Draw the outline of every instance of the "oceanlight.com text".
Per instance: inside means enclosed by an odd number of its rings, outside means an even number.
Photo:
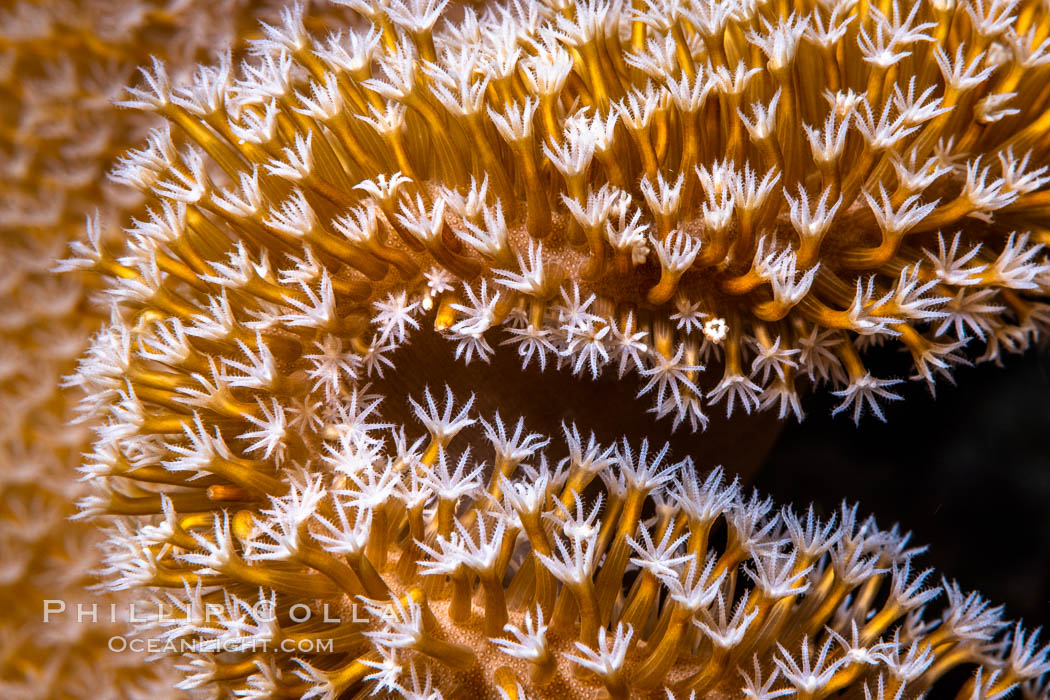
[[[116,635],[109,638],[108,647],[110,651],[118,653],[125,652],[157,654],[215,653],[224,652],[256,652],[279,651],[289,653],[330,653],[334,651],[334,640],[330,638],[270,640],[251,638],[212,639],[206,640],[141,638]]]

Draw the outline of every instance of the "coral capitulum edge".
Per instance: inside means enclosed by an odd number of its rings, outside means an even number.
[[[1050,270],[1045,253],[1050,101],[1040,78],[1050,60],[1046,8],[1037,2],[789,5],[780,3],[569,3],[552,7],[531,1],[439,23],[444,3],[353,3],[360,26],[322,38],[307,34],[298,8],[267,30],[236,78],[230,58],[199,70],[187,85],[171,88],[162,63],[155,63],[122,105],[161,113],[171,125],[123,158],[113,177],[146,193],[149,214],[127,231],[130,245],[116,256],[83,243],[66,266],[101,270],[117,278],[109,294],[126,307],[159,310],[157,335],[181,344],[182,327],[221,322],[228,295],[253,320],[231,336],[253,348],[273,333],[298,332],[304,354],[342,356],[365,373],[379,370],[424,309],[466,362],[490,357],[496,342],[515,347],[525,365],[562,365],[578,375],[637,372],[654,413],[698,430],[707,424],[706,404],[723,404],[727,414],[764,408],[801,418],[798,382],[830,382],[856,420],[868,408],[882,418],[879,401],[897,399],[893,379],[873,377],[862,362],[862,349],[892,339],[911,352],[917,379],[933,381],[967,359],[962,346],[984,345],[981,361],[1024,349],[1046,326]]]
[[[481,421],[447,391],[443,400],[428,392],[412,407],[426,434],[413,441],[404,429],[378,423],[378,396],[354,395],[314,471],[296,470],[263,504],[227,503],[222,511],[202,512],[204,496],[182,490],[83,506],[107,511],[158,504],[164,516],[152,525],[139,518],[117,519],[103,571],[112,588],[144,587],[155,592],[141,628],[184,656],[182,689],[214,687],[239,697],[299,697],[514,698],[637,697],[855,697],[876,700],[919,697],[956,666],[976,666],[976,674],[957,691],[960,698],[997,698],[1023,683],[1026,695],[1045,698],[1050,646],[1040,648],[1035,634],[1004,624],[1002,610],[946,581],[929,588],[932,570],[916,571],[912,560],[926,548],[908,548],[909,535],[881,529],[846,505],[826,519],[781,508],[725,478],[720,468],[700,477],[691,459],[676,462],[646,442],[603,445],[570,426],[563,433],[568,456],[555,462],[545,455],[549,439],[501,420]],[[174,448],[183,456],[165,466],[213,476],[254,467],[230,454],[219,433],[199,425],[187,431],[194,449]],[[492,457],[491,468],[455,448],[457,437],[480,431]],[[938,618],[925,613],[938,595],[945,599]]]

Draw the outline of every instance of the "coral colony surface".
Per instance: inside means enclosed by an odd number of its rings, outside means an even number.
[[[1047,698],[1048,647],[981,597],[921,569],[907,536],[845,506],[829,518],[774,505],[726,476],[648,441],[646,411],[681,431],[703,431],[714,411],[802,417],[802,389],[827,385],[854,421],[898,396],[893,378],[872,376],[863,356],[875,344],[907,349],[916,379],[930,384],[960,363],[1000,359],[1046,332],[1050,192],[1050,6],[1033,0],[790,3],[785,0],[518,2],[447,6],[435,0],[343,0],[333,32],[307,31],[299,5],[251,39],[243,63],[225,52],[181,81],[155,56],[119,105],[161,123],[117,161],[110,178],[139,191],[143,201],[124,223],[96,216],[57,269],[91,278],[108,317],[66,384],[81,396],[78,417],[96,438],[80,469],[88,486],[77,517],[103,523],[103,584],[149,609],[138,630],[158,657],[178,659],[180,690],[235,697],[584,697],[915,698],[929,691],[990,700],[1010,692]],[[590,437],[591,426],[566,424],[558,437],[531,432],[526,400],[499,394],[499,413],[473,409],[471,368],[507,352],[551,381],[586,381],[612,372],[639,393],[636,431],[612,445]],[[418,365],[445,351],[458,360],[442,373],[418,372]],[[45,385],[28,376],[10,390],[13,399]],[[41,281],[55,295],[68,276]]]

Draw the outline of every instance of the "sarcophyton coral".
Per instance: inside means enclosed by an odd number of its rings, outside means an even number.
[[[853,417],[892,398],[897,379],[874,377],[864,366],[860,350],[892,339],[910,350],[917,378],[930,382],[965,360],[963,345],[984,345],[967,356],[990,360],[1027,346],[1045,322],[1048,267],[1042,245],[1048,201],[1048,100],[1041,77],[1050,58],[1046,6],[1039,3],[787,3],[583,2],[461,8],[442,22],[445,2],[352,2],[360,21],[324,38],[308,35],[295,8],[253,45],[257,55],[236,73],[229,61],[200,69],[191,83],[173,90],[159,62],[123,104],[161,113],[190,144],[177,152],[165,130],[125,158],[117,176],[151,193],[151,214],[128,230],[129,246],[117,256],[85,248],[80,264],[115,275],[114,298],[169,326],[165,332],[175,344],[200,312],[222,316],[228,302],[253,319],[237,337],[262,363],[267,336],[294,333],[303,371],[331,390],[348,374],[368,375],[388,361],[424,310],[465,361],[489,358],[496,343],[514,346],[525,364],[558,364],[579,375],[638,372],[653,412],[698,429],[707,423],[704,404],[801,416],[798,383],[830,382]]]
[[[913,578],[904,539],[844,510],[837,523],[808,521],[713,479],[698,482],[690,462],[670,467],[637,436],[612,449],[566,431],[570,457],[552,467],[539,454],[545,439],[491,415],[469,444],[497,450],[487,470],[449,441],[476,418],[430,394],[405,413],[403,394],[420,398],[422,382],[470,385],[470,372],[420,373],[437,353],[424,324],[451,338],[458,359],[489,359],[497,343],[512,345],[525,364],[558,364],[579,375],[636,372],[654,413],[699,430],[707,403],[801,414],[797,383],[830,381],[857,418],[898,380],[872,378],[860,358],[862,348],[894,336],[912,352],[920,379],[951,369],[968,340],[982,341],[986,360],[1027,345],[1044,322],[1049,266],[1040,246],[1047,194],[1047,96],[1039,78],[1050,51],[1045,5],[665,3],[493,4],[482,9],[396,1],[354,3],[342,32],[311,38],[296,7],[257,41],[238,71],[228,56],[174,88],[157,60],[123,106],[157,112],[170,122],[122,158],[114,176],[143,190],[147,207],[112,247],[96,222],[62,267],[100,272],[114,311],[70,382],[85,392],[82,414],[98,422],[96,443],[82,470],[95,491],[80,502],[83,516],[118,516],[108,539],[107,574],[113,588],[145,588],[170,605],[158,639],[192,651],[185,688],[208,684],[244,696],[359,693],[537,695],[660,693],[829,695],[916,696],[956,665],[978,665],[962,694],[991,698],[1023,682],[1037,696],[1046,655],[1027,633],[1002,634],[998,610],[948,584],[940,624],[924,619],[924,577]],[[521,414],[525,398],[495,392],[504,416]],[[413,413],[429,434],[415,443]]]
[[[946,581],[930,589],[931,573],[912,566],[922,548],[908,548],[908,535],[859,519],[851,506],[823,521],[743,491],[738,481],[727,482],[720,469],[700,477],[691,459],[677,462],[645,441],[602,445],[573,427],[565,429],[566,458],[546,457],[549,440],[518,423],[478,419],[470,404],[427,392],[411,408],[426,432],[381,424],[377,397],[355,392],[342,404],[310,469],[288,466],[284,480],[232,452],[219,428],[197,423],[187,428],[188,444],[153,442],[149,449],[176,453],[162,466],[131,466],[168,482],[185,473],[204,481],[213,500],[233,497],[223,478],[246,482],[239,498],[268,493],[268,500],[209,512],[203,490],[85,505],[148,511],[159,501],[165,515],[153,525],[141,518],[118,519],[106,559],[111,587],[145,587],[156,592],[153,606],[140,606],[155,617],[156,649],[186,654],[184,689],[207,687],[240,697],[567,698],[586,697],[685,697],[917,698],[957,666],[971,669],[957,697],[995,699],[1022,683],[1028,697],[1045,697],[1049,647],[1039,648],[1036,635],[1003,623],[1000,609]],[[482,433],[490,469],[456,445],[471,431]],[[923,614],[943,591],[943,613]]]

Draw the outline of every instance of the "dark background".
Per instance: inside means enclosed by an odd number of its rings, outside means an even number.
[[[838,400],[822,389],[805,396],[806,422],[787,426],[754,480],[756,487],[779,502],[803,507],[812,500],[821,512],[832,511],[843,498],[860,503],[859,515],[875,514],[881,528],[899,522],[903,531],[913,531],[912,543],[930,545],[916,563],[958,581],[964,590],[978,590],[995,604],[1006,603],[1006,619],[1024,618],[1027,627],[1050,626],[1050,357],[1045,349],[1005,359],[1003,369],[991,364],[956,369],[957,387],[940,381],[935,399],[918,383],[911,382],[900,392],[905,400],[886,406],[886,425],[869,415],[856,427],[846,415],[829,416]],[[873,362],[865,361],[877,376],[903,376],[901,372],[877,369],[877,364],[897,366],[898,359],[887,356]]]

